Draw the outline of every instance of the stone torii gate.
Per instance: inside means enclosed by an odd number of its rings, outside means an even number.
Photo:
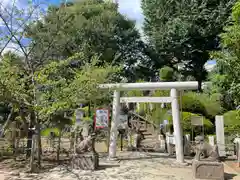
[[[156,82],[134,83],[130,83],[108,84],[101,84],[99,89],[107,89],[114,90],[113,103],[112,118],[110,134],[109,155],[109,159],[116,159],[116,152],[117,130],[118,120],[120,109],[120,102],[142,102],[157,103],[161,103],[165,102],[167,103],[171,103],[172,109],[172,114],[173,124],[175,136],[176,157],[176,161],[180,163],[184,163],[184,159],[182,135],[182,130],[180,122],[180,118],[179,103],[178,101],[179,95],[178,91],[185,90],[196,90],[198,87],[198,81],[189,81],[185,82]],[[170,90],[170,97],[120,97],[120,91],[128,91],[130,90]]]

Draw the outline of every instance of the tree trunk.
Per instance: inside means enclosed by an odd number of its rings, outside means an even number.
[[[202,79],[200,79],[196,80],[198,81],[198,91],[199,93],[202,92]]]
[[[36,136],[33,136],[32,134],[32,139],[31,143],[32,141],[31,146],[32,144],[30,151],[30,171],[33,172],[35,171],[34,161],[35,155],[35,150],[36,140]]]
[[[63,128],[59,128],[59,133],[58,140],[57,153],[57,161],[59,165],[60,163],[60,153],[61,143],[62,129]]]
[[[75,133],[73,132],[71,132],[70,143],[70,150],[73,150],[74,148],[74,147]]]
[[[42,153],[41,138],[41,133],[39,121],[37,118],[36,124],[37,138],[37,144],[38,142],[37,147],[38,147],[37,150],[37,154],[38,156],[37,157],[38,161],[38,165],[40,168],[41,164],[41,157]]]
[[[6,130],[9,125],[14,114],[14,110],[12,107],[11,110],[4,125],[3,126],[2,131],[0,135],[0,137],[1,139],[4,135]]]
[[[31,153],[32,142],[32,138],[34,133],[33,127],[34,128],[35,117],[35,113],[33,112],[31,112],[30,116],[29,131],[28,129],[27,140],[27,151],[26,156],[27,158],[30,157]]]
[[[27,120],[25,116],[21,111],[20,114],[23,124],[24,132],[22,136],[21,137],[21,138],[26,137],[28,132],[28,128],[29,128]]]

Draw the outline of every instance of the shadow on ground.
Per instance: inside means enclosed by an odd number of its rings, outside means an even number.
[[[97,171],[100,170],[104,170],[109,168],[120,167],[120,165],[101,165],[101,163],[97,169]]]
[[[238,175],[236,174],[224,173],[224,176],[225,180],[231,180],[236,176]]]
[[[175,155],[171,156],[167,155],[162,155],[150,154],[150,155],[143,157],[133,157],[130,155],[126,157],[125,155],[125,157],[121,157],[121,155],[118,159],[121,161],[130,160],[135,160],[150,159],[155,159],[159,158],[170,159],[176,159],[176,156]],[[184,159],[188,160],[192,160],[194,158],[192,157],[186,156],[188,157],[184,157]]]

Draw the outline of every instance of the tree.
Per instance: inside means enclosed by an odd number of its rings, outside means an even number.
[[[3,127],[2,136],[12,117],[15,112],[19,113],[22,120],[26,125],[28,123],[30,128],[36,127],[36,131],[38,135],[38,144],[41,148],[40,127],[40,121],[38,118],[38,113],[36,109],[38,100],[36,95],[38,90],[36,82],[34,78],[35,71],[46,63],[45,54],[54,43],[55,36],[51,36],[52,42],[53,43],[45,44],[46,49],[42,49],[38,56],[33,56],[35,53],[34,49],[36,46],[40,47],[40,40],[31,44],[31,39],[27,38],[26,35],[31,32],[30,27],[32,24],[36,23],[45,12],[41,9],[41,4],[36,4],[30,0],[27,6],[28,7],[20,8],[16,5],[16,1],[14,1],[6,7],[1,4],[0,19],[2,23],[0,30],[0,53],[1,59],[4,59],[1,65],[1,87],[0,94],[2,101],[9,103],[10,101],[11,111]],[[30,151],[32,140],[33,131],[28,129],[28,142],[27,144],[28,148],[27,155],[30,155]],[[7,50],[11,52],[5,56]],[[39,166],[40,164],[40,155],[38,159]],[[37,29],[34,30],[36,33]]]
[[[46,65],[46,66],[35,73],[36,81],[39,86],[39,105],[38,107],[39,115],[43,117],[48,117],[68,110],[75,109],[79,106],[80,103],[85,103],[90,101],[95,102],[99,99],[101,99],[103,94],[107,92],[101,92],[98,86],[100,84],[108,82],[111,82],[114,73],[118,72],[119,67],[114,67],[107,64],[97,67],[98,59],[97,57],[92,57],[91,63],[86,64],[80,68],[76,68],[71,67],[71,63],[77,59],[83,61],[87,56],[83,53],[79,53],[74,56],[65,60],[58,62],[52,62]]]
[[[232,22],[224,28],[225,32],[220,35],[221,41],[221,51],[219,52],[215,52],[212,54],[213,58],[217,59],[217,63],[218,73],[212,78],[213,84],[217,91],[221,92],[219,93],[224,93],[230,96],[234,103],[235,107],[239,105],[240,103],[240,93],[239,89],[240,85],[240,50],[239,45],[240,31],[239,33],[240,27],[239,19],[240,15],[240,1],[238,1],[233,8],[232,14],[231,18]]]
[[[31,29],[32,25],[40,21],[39,16],[35,16],[34,11],[41,10],[31,3],[27,9],[19,9],[13,4],[10,10],[3,7],[0,13],[0,18],[4,26],[1,30],[1,39],[0,43],[1,47],[0,79],[0,101],[10,103],[11,107],[11,115],[17,112],[25,124],[29,123],[31,128],[36,126],[36,132],[38,136],[38,149],[41,150],[40,126],[46,119],[50,119],[50,117],[63,112],[68,108],[75,108],[78,101],[95,101],[102,93],[96,93],[98,83],[110,80],[116,76],[111,73],[112,77],[108,77],[110,66],[102,62],[100,67],[95,65],[100,62],[97,57],[92,55],[90,59],[85,55],[73,56],[69,59],[62,58],[61,61],[53,59],[46,55],[56,43],[55,39],[59,32],[57,31],[49,37],[50,43],[44,44],[45,42],[40,36],[38,40],[26,38],[27,35],[34,32],[37,33],[38,29]],[[28,130],[28,150],[31,147],[33,131]],[[84,66],[76,66],[77,59],[84,63]],[[12,119],[10,115],[3,129],[6,129],[8,122]],[[61,23],[63,27],[65,22],[55,22],[57,27]],[[44,47],[40,51],[36,51],[36,47]],[[55,13],[61,13],[64,9],[62,8]],[[40,166],[40,150],[39,152],[38,162]],[[6,48],[11,51],[6,53]]]
[[[74,65],[83,65],[90,60],[96,54],[100,55],[97,65],[101,65],[107,62],[113,65],[124,65],[124,70],[122,74],[123,76],[128,75],[130,81],[136,81],[135,73],[145,69],[145,76],[152,73],[149,70],[150,57],[155,55],[150,50],[150,48],[145,45],[141,39],[139,32],[135,29],[135,23],[119,13],[117,5],[111,2],[107,2],[102,0],[82,0],[75,2],[71,5],[62,9],[62,6],[58,7],[51,7],[44,18],[31,26],[30,25],[28,36],[30,38],[35,42],[40,41],[39,46],[35,46],[34,51],[37,57],[42,49],[46,49],[45,45],[52,44],[52,36],[57,37],[53,40],[55,45],[48,49],[46,54],[44,56],[48,59],[64,59],[71,56],[76,53],[83,52],[89,55],[85,62],[76,61]],[[36,32],[35,29],[39,29]]]
[[[191,0],[183,0],[172,1],[164,0],[160,1],[142,0],[142,6],[145,17],[144,27],[144,31],[147,36],[150,43],[153,44],[159,54],[159,57],[165,60],[166,64],[176,69],[175,64],[182,63],[184,64],[184,68],[182,72],[185,76],[192,75],[199,83],[198,89],[201,90],[201,83],[206,77],[207,73],[204,67],[205,63],[210,59],[209,55],[209,51],[218,49],[218,40],[219,42],[218,34],[222,32],[224,25],[226,25],[228,17],[234,1],[224,0],[203,0],[199,1]]]
[[[223,64],[221,66],[221,62],[219,61],[218,61],[216,66],[215,66],[213,71],[209,74],[209,79],[211,82],[211,84],[208,89],[207,92],[211,94],[218,94],[220,98],[221,106],[226,110],[231,110],[235,109],[237,105],[235,104],[234,99],[234,94],[230,91],[230,87],[232,83],[232,79],[227,76],[229,75],[225,74],[225,68]]]

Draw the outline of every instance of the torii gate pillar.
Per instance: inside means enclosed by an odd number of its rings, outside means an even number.
[[[118,133],[117,128],[118,119],[120,110],[120,91],[115,90],[114,93],[113,101],[112,118],[111,125],[110,136],[109,153],[109,159],[114,159],[116,158],[117,138]]]
[[[180,113],[179,109],[178,92],[176,89],[171,89],[170,95],[172,99],[172,104],[171,102],[172,110],[172,115],[174,130],[175,141],[176,157],[176,161],[180,163],[184,163],[183,143],[183,138],[181,126],[180,121]]]

